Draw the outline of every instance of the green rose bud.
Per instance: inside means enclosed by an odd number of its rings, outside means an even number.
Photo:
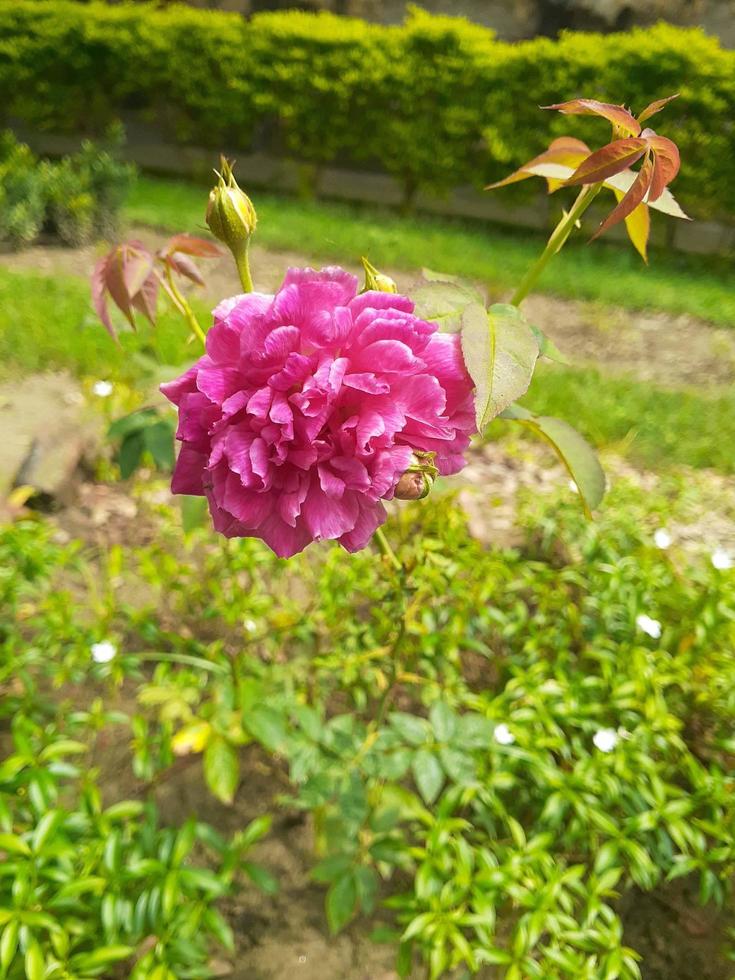
[[[365,284],[362,292],[370,290],[380,291],[390,293],[397,293],[398,289],[396,284],[393,279],[388,276],[381,273],[370,263],[365,256],[361,259],[365,272]]]
[[[213,234],[229,248],[236,262],[244,290],[249,293],[253,288],[249,270],[248,257],[249,240],[257,225],[257,216],[251,201],[235,180],[230,163],[223,157],[217,183],[210,193],[206,214],[206,222]]]

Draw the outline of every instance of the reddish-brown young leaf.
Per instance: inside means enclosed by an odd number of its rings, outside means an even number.
[[[151,325],[155,325],[157,309],[157,301],[159,282],[154,271],[143,283],[140,290],[133,296],[131,301],[133,306],[137,310],[148,319]]]
[[[520,181],[539,174],[533,169],[548,164],[559,164],[575,168],[581,160],[590,153],[590,149],[583,141],[570,137],[561,137],[554,140],[545,151],[523,165],[517,170],[504,179],[486,186],[485,190],[493,189]]]
[[[91,292],[94,309],[103,325],[112,338],[117,342],[117,335],[109,315],[106,299],[106,283],[108,262],[110,255],[105,255],[95,265],[91,279]]]
[[[125,282],[125,246],[119,246],[109,254],[106,269],[105,283],[109,295],[128,321],[134,330],[136,327],[131,302],[131,298]]]
[[[653,115],[657,113],[671,101],[679,97],[679,93],[675,93],[675,94],[665,98],[657,100],[649,104],[637,117],[638,122],[641,123]]]
[[[224,255],[223,250],[209,240],[183,233],[176,235],[169,239],[158,254],[164,256],[177,252],[189,255],[205,258],[215,258]]]
[[[165,261],[175,272],[188,278],[202,287],[205,283],[203,278],[194,262],[186,255],[180,252],[174,252],[166,256]]]
[[[133,241],[119,246],[118,250],[122,267],[123,280],[129,299],[139,292],[142,285],[151,273],[153,266],[153,258],[143,244],[137,241]]]
[[[629,137],[624,139],[614,141],[593,152],[583,161],[579,165],[573,174],[564,182],[567,186],[596,183],[614,175],[629,167],[639,159],[645,152],[648,145],[645,139]]]
[[[649,145],[654,152],[655,162],[653,179],[649,194],[649,200],[654,201],[658,199],[667,185],[677,176],[680,166],[680,155],[675,143],[666,137],[659,136],[651,130],[645,130]]]
[[[653,163],[650,157],[647,153],[636,180],[614,209],[603,221],[593,235],[591,241],[598,237],[611,227],[618,223],[632,213],[644,199],[650,187],[653,174]]]
[[[589,99],[576,99],[565,102],[548,106],[542,106],[543,109],[556,110],[566,114],[598,115],[605,118],[621,131],[637,137],[641,128],[638,122],[624,106],[605,103]]]

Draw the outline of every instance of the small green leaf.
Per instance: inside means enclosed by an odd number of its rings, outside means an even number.
[[[32,853],[30,848],[26,842],[20,837],[14,834],[8,833],[0,833],[0,849],[12,853],[28,856]]]
[[[96,972],[109,965],[126,959],[132,956],[136,950],[132,947],[123,945],[108,945],[96,949],[90,953],[79,954],[73,957],[71,961],[76,971],[83,973]]]
[[[285,747],[286,739],[286,720],[282,714],[273,708],[263,705],[259,705],[244,713],[243,720],[246,727],[254,737],[258,741],[266,748],[274,752],[279,752]]]
[[[204,753],[204,773],[207,784],[214,795],[224,803],[231,804],[233,800],[239,777],[239,761],[235,750],[220,736],[214,736],[209,742]]]
[[[407,713],[401,712],[392,712],[389,717],[390,724],[397,733],[410,744],[416,746],[424,744],[428,740],[429,734],[429,730],[426,720]]]
[[[334,934],[338,933],[350,920],[355,915],[357,899],[357,886],[351,869],[331,885],[326,895],[326,914],[330,931]]]
[[[143,432],[143,438],[145,447],[152,457],[158,468],[165,471],[172,471],[174,464],[174,425],[172,420],[163,419],[147,427]]]
[[[427,804],[433,803],[440,791],[444,781],[444,775],[442,767],[437,757],[431,752],[425,749],[419,749],[415,754],[412,764],[412,770],[417,786],[422,797]]]
[[[429,714],[429,718],[436,740],[440,742],[449,742],[456,731],[457,717],[450,707],[445,702],[439,701],[434,703],[431,708]]]
[[[31,843],[33,852],[37,854],[42,851],[45,845],[53,836],[63,818],[63,813],[58,810],[50,810],[43,815],[39,821],[33,833]]]
[[[0,967],[5,974],[14,958],[17,948],[19,928],[19,923],[17,919],[12,919],[5,927],[0,938]]]
[[[267,894],[272,895],[277,893],[279,889],[279,885],[278,881],[272,873],[262,866],[253,862],[245,861],[241,866],[244,872],[257,887]]]
[[[486,310],[477,303],[465,308],[462,317],[461,343],[465,365],[475,385],[475,407],[477,428],[481,434],[489,422],[528,390],[539,353],[538,343],[522,313],[517,307],[506,304],[495,304]]]
[[[25,973],[27,980],[44,980],[46,972],[45,959],[38,943],[34,941],[29,944],[26,951],[25,958]]]
[[[442,332],[458,332],[462,325],[462,315],[465,309],[472,304],[484,306],[483,295],[471,284],[463,283],[453,276],[447,276],[424,269],[423,274],[426,281],[413,288],[411,297],[415,305],[415,314],[423,319],[438,323]]]

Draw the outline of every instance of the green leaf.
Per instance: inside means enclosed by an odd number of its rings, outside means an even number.
[[[215,736],[209,741],[204,754],[204,773],[207,784],[214,795],[224,803],[231,804],[233,800],[239,777],[239,760],[233,747],[220,736]]]
[[[257,887],[267,894],[272,895],[277,893],[279,889],[279,882],[273,874],[261,865],[253,862],[243,861],[241,867],[244,872]]]
[[[33,833],[31,842],[32,850],[36,854],[43,850],[44,846],[53,836],[63,818],[63,813],[58,810],[50,810],[41,817]]]
[[[286,721],[282,713],[267,706],[261,705],[255,707],[244,713],[243,720],[246,727],[257,741],[270,751],[279,752],[285,747],[287,737],[286,732]]]
[[[350,920],[355,914],[357,899],[357,886],[351,869],[331,885],[326,895],[326,914],[330,931],[334,934],[338,933]]]
[[[444,781],[444,773],[438,758],[430,751],[420,748],[415,755],[412,764],[412,770],[417,786],[422,797],[427,804],[433,803],[440,791]]]
[[[415,314],[425,320],[437,322],[441,331],[448,332],[458,332],[462,325],[462,315],[469,305],[484,305],[483,295],[471,284],[464,283],[452,276],[447,276],[424,269],[423,274],[426,281],[413,288],[411,297],[415,305]]]
[[[34,941],[28,946],[25,956],[25,973],[27,980],[44,980],[46,972],[45,959],[38,943]]]
[[[126,436],[123,441],[119,450],[117,459],[122,479],[127,479],[133,474],[139,465],[145,446],[143,436],[141,432],[137,432],[129,436]]]
[[[122,439],[128,436],[141,431],[146,428],[157,415],[156,411],[152,408],[137,410],[113,422],[108,429],[107,435],[111,440]]]
[[[407,713],[401,712],[392,712],[389,717],[390,724],[395,731],[406,741],[414,746],[422,745],[428,740],[429,732],[427,722],[423,719]]]
[[[15,834],[7,833],[0,833],[0,850],[22,855],[28,856],[32,853],[30,848],[24,840]]]
[[[462,352],[467,369],[475,385],[475,407],[477,428],[481,434],[489,422],[505,409],[528,389],[539,354],[539,347],[535,337],[523,315],[517,307],[506,304],[495,304],[486,310],[477,303],[467,307],[463,313],[461,334]]]
[[[456,730],[457,722],[457,717],[450,707],[444,702],[438,701],[433,704],[429,713],[429,718],[436,740],[440,742],[447,742],[451,740]]]
[[[19,927],[19,923],[17,919],[12,919],[5,927],[0,938],[0,968],[2,968],[3,972],[7,971],[14,958],[17,947]]]
[[[165,471],[172,471],[174,464],[174,429],[173,420],[162,420],[145,428],[143,432],[143,438],[145,447],[151,455],[158,468]]]
[[[90,953],[79,954],[73,957],[71,961],[76,971],[84,973],[95,972],[113,963],[119,962],[132,956],[136,950],[132,947],[123,945],[108,945],[96,949]]]
[[[558,349],[552,340],[539,328],[533,324],[529,324],[529,327],[536,339],[539,350],[539,355],[559,363],[567,365],[569,361]]]
[[[605,474],[593,449],[574,428],[562,420],[547,416],[537,416],[518,405],[512,405],[502,413],[502,418],[520,422],[550,443],[564,464],[576,485],[587,514],[600,503],[604,495],[606,485]]]

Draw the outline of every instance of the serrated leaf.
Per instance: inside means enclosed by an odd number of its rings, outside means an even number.
[[[483,303],[482,294],[473,286],[458,281],[449,276],[420,284],[413,289],[411,296],[415,306],[415,315],[425,320],[438,323],[442,332],[457,332],[461,328],[463,311],[470,305]]]
[[[513,405],[504,412],[501,417],[519,422],[525,425],[552,445],[577,486],[585,511],[589,514],[592,509],[599,505],[604,495],[606,484],[605,475],[595,452],[577,430],[562,420],[547,416],[537,416],[520,406]]]
[[[477,428],[481,434],[489,422],[527,391],[539,354],[538,343],[525,318],[517,307],[506,304],[495,304],[486,310],[478,304],[469,306],[464,312],[461,336],[462,352],[466,367],[475,385],[475,405]]]
[[[428,740],[429,732],[427,722],[423,719],[411,714],[402,712],[392,712],[389,717],[390,724],[395,731],[406,741],[410,744],[416,746],[424,744]]]
[[[425,749],[419,749],[414,756],[411,767],[413,775],[422,798],[428,804],[434,803],[444,783],[444,773],[439,760],[433,753]]]
[[[204,258],[217,258],[224,254],[223,250],[212,241],[183,233],[174,236],[168,240],[160,251],[160,255],[170,255],[177,252]]]
[[[679,97],[679,93],[675,94],[655,101],[649,104],[637,117],[638,122],[641,123],[651,116],[657,113],[671,101]]]
[[[204,773],[207,784],[214,795],[224,803],[229,804],[233,801],[239,778],[239,760],[233,747],[220,736],[213,736],[206,748],[204,754]]]
[[[547,358],[550,360],[563,364],[569,364],[568,360],[558,349],[553,341],[539,328],[533,324],[528,324],[536,339],[539,349],[539,355]]]

